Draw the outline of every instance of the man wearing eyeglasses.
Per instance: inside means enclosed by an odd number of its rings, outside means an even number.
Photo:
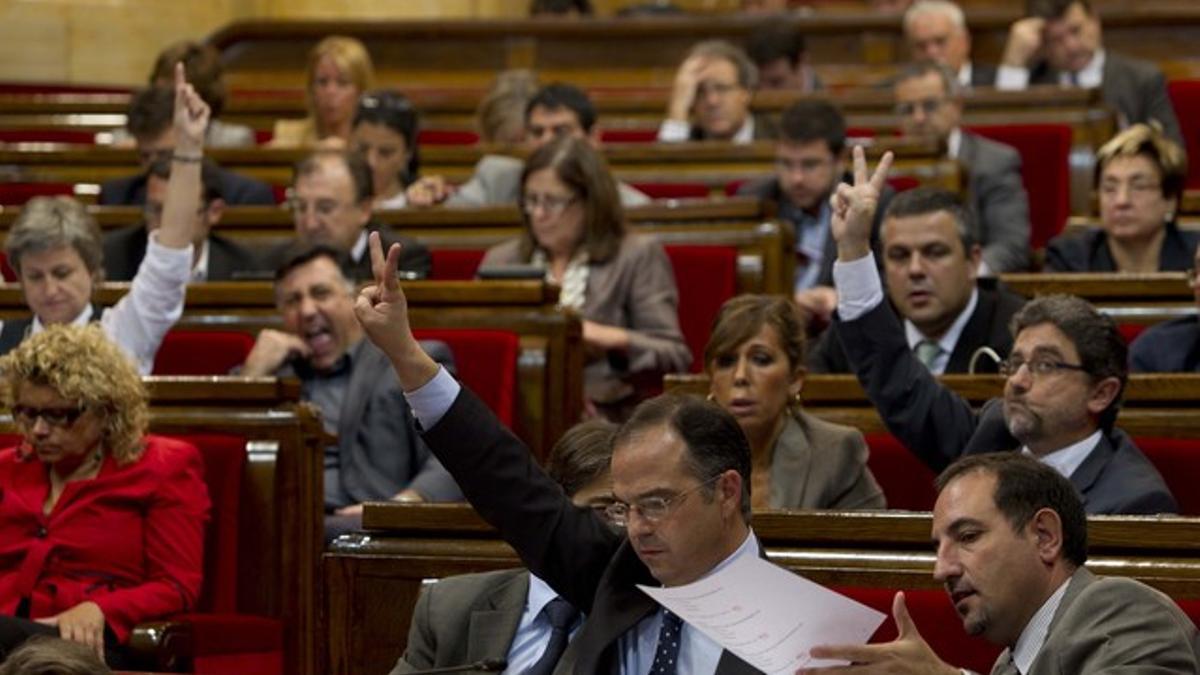
[[[191,282],[232,280],[247,274],[253,275],[259,266],[257,259],[249,250],[232,240],[212,232],[212,227],[220,222],[225,206],[216,164],[206,159],[202,166],[201,204],[194,216],[192,226],[194,255]],[[146,201],[143,207],[143,222],[105,234],[103,238],[105,278],[110,281],[131,281],[137,272],[146,251],[148,235],[160,226],[171,167],[170,160],[153,162],[148,171],[146,190]]]
[[[960,128],[962,113],[961,87],[950,70],[938,63],[920,62],[910,66],[901,73],[894,86],[894,98],[900,125],[907,135],[930,138],[946,145],[950,158],[958,161],[969,181],[967,186],[970,206],[978,222],[979,240],[984,249],[979,273],[983,276],[992,276],[1005,272],[1026,270],[1029,263],[1030,222],[1028,199],[1021,177],[1021,157],[1013,148],[965,131]]]
[[[730,141],[736,144],[747,144],[756,140],[773,139],[779,135],[775,121],[768,116],[751,114],[750,103],[758,83],[758,69],[742,49],[722,40],[711,40],[696,44],[688,53],[676,74],[666,119],[659,128],[658,137],[659,142],[676,142],[706,140]]]
[[[914,355],[895,316],[886,306],[870,245],[870,226],[891,159],[889,152],[869,179],[862,149],[854,150],[854,185],[840,185],[834,197],[832,229],[839,248],[834,274],[839,299],[835,329],[860,382],[891,433],[932,469],[939,472],[960,456],[986,452],[1017,450],[1033,455],[1067,477],[1083,497],[1086,510],[1094,514],[1174,513],[1178,506],[1159,473],[1124,432],[1114,426],[1127,376],[1127,347],[1114,321],[1077,297],[1060,295],[1042,296],[1030,302],[1012,319],[1013,349],[1000,371],[1006,376],[1003,397],[988,401],[977,414],[966,401],[939,383]]]
[[[394,246],[385,256],[376,236],[370,242],[377,283],[361,291],[354,310],[371,340],[389,357],[429,446],[455,478],[470,502],[517,552],[528,568],[589,617],[576,637],[575,673],[728,673],[749,675],[758,671],[664,609],[636,588],[637,584],[676,586],[693,582],[742,556],[762,554],[750,527],[750,451],[735,418],[712,403],[693,398],[664,396],[642,403],[614,438],[611,465],[614,505],[608,511],[625,524],[625,533],[615,532],[587,509],[573,506],[556,483],[547,477],[524,445],[505,429],[478,398],[462,387],[421,350],[409,327],[405,296],[393,274],[401,252]]]
[[[296,230],[296,239],[283,243],[266,254],[265,268],[271,270],[278,268],[298,246],[327,245],[347,255],[345,273],[355,281],[369,278],[371,273],[367,245],[368,232],[379,231],[386,243],[402,243],[404,252],[399,271],[408,278],[426,278],[431,270],[431,257],[428,250],[414,239],[398,234],[388,226],[372,222],[373,186],[371,170],[365,159],[356,153],[336,151],[318,151],[301,161],[296,167],[290,203]]]

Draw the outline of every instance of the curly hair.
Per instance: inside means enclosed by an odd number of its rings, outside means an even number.
[[[0,369],[7,382],[3,389],[7,405],[11,408],[17,399],[20,387],[27,383],[52,388],[61,396],[95,412],[103,421],[102,444],[121,465],[138,460],[144,448],[142,438],[147,428],[149,416],[146,390],[133,363],[121,349],[107,338],[97,324],[84,326],[54,325],[27,339],[0,360]]]

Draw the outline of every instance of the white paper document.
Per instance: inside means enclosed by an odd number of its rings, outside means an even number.
[[[639,586],[641,590],[726,649],[766,673],[793,673],[797,668],[845,663],[810,658],[811,647],[824,644],[864,644],[886,618],[884,614],[805,579],[756,556],[742,556],[714,574],[691,584],[671,588]]]

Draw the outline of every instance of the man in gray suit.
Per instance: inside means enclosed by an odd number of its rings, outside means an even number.
[[[462,498],[458,486],[419,438],[406,401],[386,357],[367,340],[353,312],[355,286],[342,269],[345,255],[332,247],[319,245],[299,251],[276,271],[276,301],[285,330],[263,329],[240,372],[248,377],[295,376],[302,381],[301,399],[315,404],[321,412],[326,432],[337,435],[337,443],[328,447],[325,454],[326,541],[361,525],[361,502],[375,500],[420,501],[454,501]],[[426,343],[426,348],[433,348],[443,362],[450,356],[444,343]]]
[[[864,156],[858,147],[854,157],[855,186],[842,184],[835,194],[831,227],[839,249],[833,275],[838,293],[836,330],[854,372],[891,433],[932,469],[939,472],[960,456],[1013,449],[1034,455],[1066,476],[1081,494],[1088,513],[1105,514],[1174,513],[1178,506],[1159,473],[1124,432],[1114,427],[1128,373],[1127,346],[1114,321],[1074,296],[1042,296],[1030,302],[1012,318],[1014,341],[1010,355],[1000,366],[1006,378],[1003,397],[986,402],[978,412],[951,390],[940,384],[914,355],[893,312],[887,307],[869,241],[871,222],[892,155],[886,154],[873,178],[868,179]]]
[[[1171,599],[1160,592],[1132,579],[1098,577],[1084,567],[1087,556],[1087,522],[1083,506],[1072,484],[1051,468],[1022,454],[977,454],[954,463],[936,479],[939,494],[933,513],[932,538],[938,555],[933,577],[943,583],[968,632],[1005,647],[992,668],[993,675],[1074,675],[1105,672],[1152,673],[1198,673],[1200,668],[1196,627]],[[877,645],[815,648],[814,657],[847,659],[860,664],[855,673],[897,672],[960,675],[961,671],[941,661],[922,638],[906,610],[903,593],[898,593],[892,608],[901,636],[894,642]]]
[[[449,577],[423,589],[413,611],[406,649],[393,670],[392,675],[426,669],[461,665],[504,656],[509,673],[569,672],[570,652],[564,652],[568,635],[582,623],[580,613],[563,600],[543,580],[522,568],[477,574]],[[610,471],[611,445],[616,426],[604,420],[596,419],[574,426],[553,446],[546,467],[548,475],[562,486],[564,493],[577,507],[594,509],[599,517],[607,518],[602,511],[613,502]],[[570,606],[570,612],[557,610],[551,603]],[[556,641],[555,622],[564,633]]]
[[[906,134],[935,139],[946,144],[950,158],[959,162],[968,178],[969,204],[977,219],[980,244],[984,247],[980,276],[993,276],[1004,272],[1025,270],[1029,263],[1030,222],[1028,198],[1022,182],[1020,155],[1012,148],[960,129],[962,110],[961,87],[950,69],[937,63],[921,62],[904,69],[894,85],[894,95],[897,115]]]
[[[939,63],[949,68],[960,85],[964,88],[993,86],[996,70],[994,66],[973,62],[971,58],[971,38],[962,9],[950,0],[920,0],[906,10],[903,19],[904,36],[913,60]]]
[[[1025,17],[1013,24],[997,75],[996,86],[1001,89],[1024,89],[1030,85],[1047,84],[1101,89],[1104,100],[1118,111],[1121,128],[1136,123],[1157,120],[1171,139],[1182,145],[1182,134],[1167,92],[1164,74],[1154,64],[1108,52],[1103,48],[1100,19],[1088,0],[1027,0]]]

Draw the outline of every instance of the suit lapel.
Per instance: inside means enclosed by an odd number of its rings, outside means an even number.
[[[975,350],[977,345],[987,345],[989,341],[986,331],[985,320],[995,312],[995,297],[981,289],[977,289],[977,303],[974,311],[963,328],[947,363],[945,372],[949,373],[958,372],[967,372],[972,354]]]
[[[1048,658],[1053,659],[1053,650],[1048,650],[1044,647],[1052,638],[1056,628],[1069,609],[1071,605],[1087,586],[1096,581],[1097,577],[1084,567],[1080,567],[1076,570],[1068,581],[1068,585],[1058,606],[1047,628],[1045,642],[1031,664],[1028,675],[1052,675],[1061,671],[1059,665],[1043,661],[1043,655],[1049,654]]]
[[[364,413],[374,388],[374,382],[386,365],[381,362],[381,354],[367,344],[365,337],[358,345],[350,350],[351,358],[351,375],[346,390],[338,421],[338,441],[342,473],[346,473],[352,465],[360,464],[358,458],[349,456],[348,450],[357,446],[353,441],[358,426],[364,418]]]
[[[1088,494],[1091,488],[1112,459],[1116,451],[1107,434],[1102,433],[1099,442],[1069,478],[1071,482],[1080,494],[1085,508],[1088,504]]]
[[[469,623],[466,661],[471,662],[494,657],[503,657],[507,655],[523,614],[529,587],[529,573],[523,572],[512,577],[505,583],[495,588],[478,610],[472,611]]]
[[[812,464],[812,445],[804,427],[796,417],[789,415],[779,439],[775,444],[774,455],[771,460],[771,473],[769,503],[772,508],[785,508],[791,505],[802,505],[809,487]]]

